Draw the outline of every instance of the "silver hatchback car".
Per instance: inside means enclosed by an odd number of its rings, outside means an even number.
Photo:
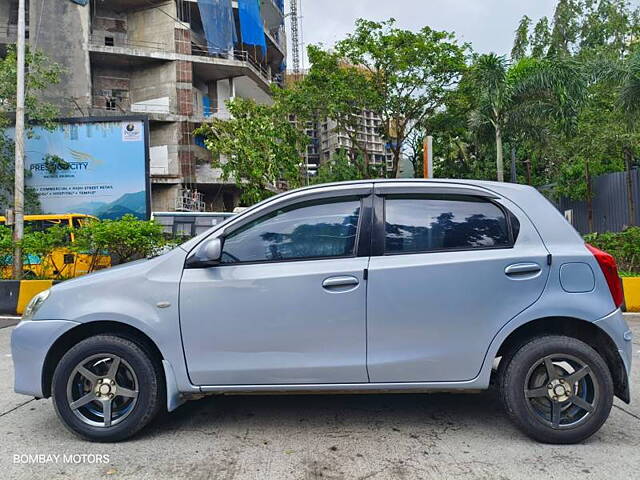
[[[310,187],[273,197],[163,255],[61,283],[34,298],[12,336],[16,392],[41,398],[50,396],[62,423],[81,437],[96,441],[118,441],[137,433],[162,409],[171,411],[190,398],[211,394],[253,392],[385,392],[486,390],[494,377],[508,415],[527,435],[547,443],[580,442],[598,430],[609,416],[614,395],[629,403],[629,376],[632,352],[631,333],[620,310],[624,296],[613,257],[586,244],[553,206],[533,188],[505,183],[458,181],[390,181],[353,182]]]

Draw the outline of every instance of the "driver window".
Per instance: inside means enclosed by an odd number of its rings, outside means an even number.
[[[250,223],[226,237],[223,248],[222,257],[222,264],[231,264],[249,262],[259,262],[346,257],[355,255],[355,251],[360,210],[360,199],[348,197],[335,201],[324,201],[286,207],[273,212]]]

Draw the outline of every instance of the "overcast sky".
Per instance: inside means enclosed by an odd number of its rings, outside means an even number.
[[[361,17],[374,20],[381,20],[394,17],[401,28],[416,30],[425,25],[435,29],[455,32],[461,40],[472,43],[474,50],[481,53],[494,52],[500,54],[510,53],[516,28],[520,19],[526,14],[535,20],[543,16],[552,16],[557,0],[302,0],[302,25],[305,44],[314,43],[322,43],[329,48],[353,29],[354,20]]]

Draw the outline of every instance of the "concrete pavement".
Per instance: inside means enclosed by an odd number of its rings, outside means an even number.
[[[610,418],[599,433],[583,444],[574,446],[552,446],[535,443],[517,431],[506,418],[492,392],[480,394],[297,396],[245,396],[209,398],[187,404],[156,422],[131,441],[118,444],[93,444],[79,440],[67,431],[56,418],[50,399],[35,401],[12,392],[13,373],[9,348],[10,327],[0,329],[0,475],[9,479],[59,478],[105,479],[263,479],[467,479],[575,479],[640,478],[640,317],[629,322],[635,333],[633,386],[633,404],[629,406],[617,400]],[[22,454],[42,457],[13,457]]]

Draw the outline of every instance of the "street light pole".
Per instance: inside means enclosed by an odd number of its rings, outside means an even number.
[[[14,213],[15,217],[13,237],[16,246],[14,250],[13,261],[13,273],[14,279],[19,280],[22,276],[22,249],[20,245],[24,234],[24,147],[25,125],[25,44],[26,40],[25,13],[25,0],[19,0],[18,9],[17,56],[16,114],[15,127],[15,175],[14,198]]]

